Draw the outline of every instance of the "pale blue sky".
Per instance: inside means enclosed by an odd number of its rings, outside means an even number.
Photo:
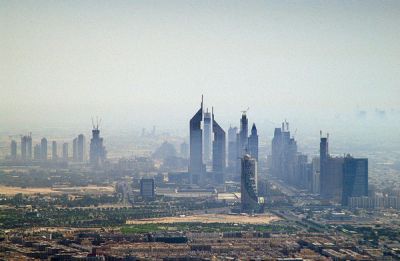
[[[249,118],[261,124],[268,121],[277,122],[284,118],[296,121],[322,122],[323,115],[330,120],[346,113],[354,115],[358,107],[372,112],[375,108],[400,110],[400,1],[6,1],[0,2],[0,121],[1,129],[35,126],[54,127],[90,125],[90,116],[102,116],[105,126],[122,127],[148,127],[154,124],[172,129],[186,129],[188,120],[198,107],[201,93],[205,95],[206,106],[215,105],[217,117],[226,128],[229,123],[237,124],[242,109],[250,106]]]

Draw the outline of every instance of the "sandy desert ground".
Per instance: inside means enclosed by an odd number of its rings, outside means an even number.
[[[249,224],[268,224],[275,221],[279,220],[279,217],[269,214],[261,214],[253,216],[243,215],[214,214],[198,214],[200,215],[181,216],[175,217],[153,218],[149,219],[129,220],[125,224],[138,224],[161,223],[214,223],[226,223]]]
[[[65,193],[72,194],[82,194],[89,193],[87,194],[108,193],[114,193],[114,186],[97,187],[99,186],[76,187],[66,187],[44,188],[30,188],[12,187],[0,185],[0,194],[10,195],[14,195],[19,193],[26,194],[39,194],[37,193],[46,194],[61,194]]]

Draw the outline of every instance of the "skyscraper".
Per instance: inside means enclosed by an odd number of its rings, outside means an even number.
[[[22,136],[21,139],[21,159],[24,161],[28,160],[27,159],[27,136]]]
[[[343,184],[342,201],[342,205],[347,206],[350,197],[359,197],[368,196],[368,159],[364,158],[354,158],[349,155],[344,158],[343,169]]]
[[[212,139],[212,126],[211,113],[208,112],[208,108],[207,110],[204,114],[204,130],[203,135],[204,133],[203,146],[204,150],[203,152],[204,158],[203,158],[206,163],[210,162],[211,160]]]
[[[238,158],[237,151],[236,138],[237,140],[237,127],[230,127],[228,130],[228,167],[231,171],[235,170],[236,166],[237,158]]]
[[[203,146],[202,137],[202,133],[201,124],[203,116],[203,98],[202,96],[201,106],[194,116],[190,119],[190,158],[189,167],[190,183],[195,184],[199,183],[203,173],[203,153],[202,144]]]
[[[155,196],[155,183],[153,178],[142,178],[140,181],[140,194],[142,198],[147,199],[153,199]]]
[[[68,161],[68,143],[64,142],[66,143],[63,143],[62,150],[62,157],[64,161]]]
[[[289,183],[295,182],[295,174],[297,159],[297,143],[295,139],[290,137],[289,125],[286,121],[282,123],[282,128],[275,128],[274,135],[271,146],[272,152],[271,159],[272,157],[271,164],[272,164],[271,169],[272,175],[281,179]]]
[[[321,171],[320,180],[320,194],[322,198],[335,201],[335,202],[340,203],[342,198],[343,184],[343,169],[344,157],[329,157],[326,163],[324,175]]]
[[[41,159],[41,146],[40,144],[36,144],[34,147],[34,150],[33,157],[35,161],[40,161]]]
[[[86,155],[85,157],[86,151],[86,140],[84,135],[83,134],[79,134],[77,139],[77,161],[80,162],[84,162],[86,159]]]
[[[73,155],[73,161],[76,161],[74,162],[78,161],[78,138],[74,138],[73,141],[73,151],[72,149]]]
[[[213,144],[213,154],[212,152],[213,172],[215,173],[216,181],[219,184],[223,184],[224,180],[224,173],[226,165],[226,136],[225,132],[221,127],[215,120],[213,110],[212,112],[212,117],[213,137],[214,135]]]
[[[31,161],[32,159],[32,140],[31,135],[27,136],[22,136],[21,139],[21,157],[23,161]]]
[[[257,164],[256,160],[250,157],[250,155],[246,154],[241,159],[241,206],[243,212],[252,213],[258,210],[259,204],[258,206],[257,185]]]
[[[92,138],[90,144],[90,162],[93,167],[97,168],[101,166],[104,162],[106,158],[106,151],[104,146],[103,145],[103,140],[100,136],[99,124],[97,123],[96,127],[94,124],[92,132]],[[79,142],[79,137],[78,140]]]
[[[278,177],[278,178],[282,176],[282,169],[281,164],[283,153],[283,140],[282,129],[280,128],[275,128],[271,146],[271,172],[272,176]]]
[[[319,194],[320,192],[320,158],[318,157],[316,157],[312,159],[312,193]]]
[[[329,179],[329,177],[327,177],[327,169],[329,156],[328,141],[328,136],[326,137],[322,137],[321,135],[320,142],[320,183],[324,185],[322,186],[325,186]],[[324,194],[325,192],[321,190],[321,194]],[[322,136],[322,131],[321,134]]]
[[[251,157],[256,159],[258,162],[258,138],[257,129],[255,124],[254,123],[251,130],[251,134],[248,139],[248,152],[251,156]]]
[[[58,142],[54,141],[52,143],[52,160],[55,161],[58,159],[57,147],[57,143]]]
[[[27,135],[26,149],[27,153],[27,160],[30,161],[32,160],[32,138],[31,133],[28,137]]]
[[[240,122],[240,151],[239,155],[240,157],[246,154],[248,149],[248,119],[246,113],[246,111],[244,111],[243,110],[242,115]]]
[[[47,161],[48,151],[48,147],[47,140],[46,138],[42,138],[41,140],[41,144],[40,146],[41,150],[40,155],[41,153],[41,160],[43,161]]]
[[[16,160],[17,158],[17,142],[14,140],[12,140],[10,146],[10,155],[12,160]]]

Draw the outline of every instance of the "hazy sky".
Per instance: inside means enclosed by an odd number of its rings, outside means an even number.
[[[90,126],[90,117],[98,115],[102,117],[104,126],[141,128],[156,125],[173,129],[187,129],[188,120],[199,106],[201,93],[205,95],[206,106],[214,105],[218,119],[226,126],[230,123],[237,124],[241,111],[249,106],[250,122],[278,122],[285,119],[318,123],[324,115],[330,120],[346,113],[354,115],[357,109],[374,112],[375,108],[399,111],[400,105],[400,1],[36,1],[2,1],[0,7],[0,129],[37,127]]]

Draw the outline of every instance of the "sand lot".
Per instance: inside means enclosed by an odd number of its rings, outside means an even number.
[[[269,214],[260,214],[255,216],[239,215],[217,214],[202,214],[198,215],[194,215],[178,217],[171,217],[157,218],[134,220],[127,220],[126,224],[139,224],[162,223],[226,223],[249,224],[268,224],[275,221],[280,220],[280,218],[276,216]]]

